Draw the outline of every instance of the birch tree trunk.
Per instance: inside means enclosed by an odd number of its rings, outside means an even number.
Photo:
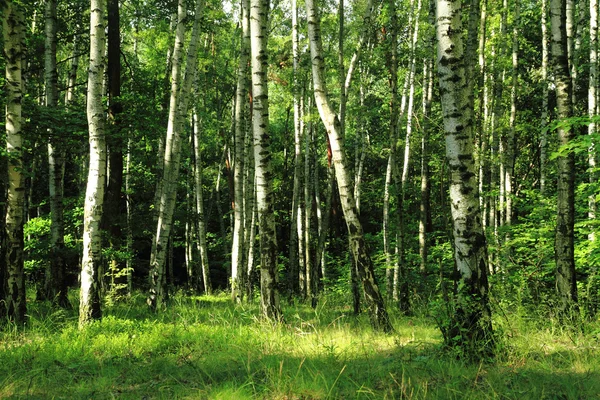
[[[547,28],[548,0],[542,0],[541,20],[542,42],[542,109],[541,122],[540,155],[540,192],[544,195],[546,188],[547,140],[547,130],[545,129],[548,123],[549,99],[549,93],[547,73],[548,73],[548,37]]]
[[[235,124],[233,173],[234,187],[234,221],[232,241],[231,293],[233,302],[241,302],[243,298],[246,272],[244,260],[244,226],[245,222],[244,193],[244,160],[245,156],[244,140],[247,126],[250,122],[246,119],[248,104],[248,75],[249,71],[248,64],[250,55],[249,0],[241,0],[241,14],[240,18],[242,27],[239,59],[237,77],[237,85],[235,103],[234,120]]]
[[[446,138],[446,156],[450,171],[450,195],[453,226],[455,264],[460,277],[457,293],[456,309],[448,327],[442,331],[447,343],[458,346],[477,357],[491,352],[492,329],[491,312],[488,304],[487,257],[487,248],[485,236],[482,229],[476,170],[473,155],[472,112],[465,111],[469,104],[465,74],[465,61],[463,48],[461,14],[462,6],[460,1],[437,0],[436,9],[438,49],[437,53],[440,90],[444,127]]]
[[[151,271],[151,287],[148,302],[153,311],[165,306],[168,296],[165,269],[171,231],[173,214],[175,206],[180,162],[181,137],[183,133],[183,123],[188,111],[188,104],[195,75],[197,56],[197,49],[200,32],[200,22],[203,14],[204,0],[196,0],[194,23],[187,54],[185,74],[181,82],[180,74],[185,32],[186,9],[183,0],[178,3],[178,21],[172,65],[172,71],[171,94],[163,170],[164,171],[162,191],[158,207],[159,211],[156,238],[152,245],[150,265]]]
[[[98,273],[101,267],[101,233],[100,229],[106,176],[106,155],[105,116],[102,101],[102,80],[104,72],[104,52],[106,41],[104,19],[106,11],[106,2],[102,0],[91,0],[90,33],[90,57],[88,75],[87,112],[90,152],[88,176],[84,209],[83,249],[79,314],[79,326],[82,327],[94,320],[101,318],[100,277]]]
[[[340,129],[340,121],[330,105],[324,79],[324,63],[320,29],[320,22],[314,0],[306,0],[306,7],[307,12],[315,99],[318,110],[327,132],[332,153],[332,158],[339,190],[342,207],[348,230],[351,251],[355,261],[359,278],[362,284],[373,327],[388,332],[393,330],[381,295],[375,279],[373,263],[367,250],[362,227],[356,209],[356,205],[348,172],[346,156]]]
[[[251,54],[253,106],[253,129],[256,178],[256,197],[259,220],[259,229],[261,256],[261,307],[264,315],[271,320],[278,320],[282,318],[279,302],[277,268],[277,255],[276,232],[272,186],[269,120],[269,104],[267,78],[268,66],[267,41],[268,36],[267,21],[269,6],[268,0],[251,0],[250,7]]]
[[[3,16],[5,75],[6,86],[5,91],[6,98],[5,121],[8,171],[5,229],[6,239],[6,257],[5,262],[7,285],[5,304],[8,317],[19,325],[24,324],[26,319],[26,302],[23,249],[24,245],[23,231],[24,215],[24,177],[22,171],[23,160],[22,145],[22,119],[23,77],[22,72],[24,49],[24,38],[25,21],[23,11],[20,5],[8,0],[2,8]]]
[[[590,44],[589,62],[590,66],[589,73],[588,98],[588,116],[590,120],[588,127],[588,134],[593,137],[597,132],[597,125],[592,118],[596,116],[597,98],[598,74],[598,57],[597,53],[598,47],[598,0],[590,0],[589,10],[590,14]],[[597,146],[596,141],[592,139],[592,144],[588,153],[589,179],[589,183],[593,185],[597,183],[597,156],[596,158]],[[588,220],[596,220],[597,205],[594,194],[588,197]],[[589,241],[595,241],[596,235],[593,229],[588,235]]]
[[[196,221],[196,230],[198,235],[197,240],[197,246],[200,257],[200,262],[204,293],[210,295],[212,292],[212,285],[210,275],[208,256],[208,249],[206,239],[206,224],[204,212],[203,191],[203,174],[200,144],[201,124],[197,107],[194,107],[193,118],[193,133],[194,165],[194,185]],[[240,203],[240,208],[243,206]]]
[[[520,0],[515,0],[514,9],[512,40],[512,67],[511,108],[509,124],[509,134],[507,140],[505,170],[505,187],[506,209],[505,224],[510,225],[514,222],[513,207],[514,200],[513,195],[513,180],[515,160],[516,156],[515,151],[515,139],[517,111],[518,77],[519,24],[520,14]]]
[[[577,294],[574,253],[574,154],[571,152],[557,159],[558,180],[557,187],[557,222],[555,240],[556,280],[556,288],[560,300],[559,311],[563,317],[571,316],[571,313],[577,310]],[[560,120],[564,120],[572,116],[572,106],[571,102],[572,82],[569,72],[567,37],[566,6],[566,0],[550,0],[551,30],[551,60],[556,88],[557,108],[557,116]],[[568,145],[574,137],[574,128],[568,129],[559,124],[557,128],[558,141],[560,146]]]
[[[70,307],[67,297],[67,287],[65,283],[64,234],[63,199],[65,159],[65,147],[61,140],[61,135],[54,130],[50,129],[48,147],[49,186],[51,217],[51,242],[50,261],[46,270],[44,293],[45,298],[50,300],[62,307]],[[57,108],[58,98],[58,76],[56,62],[56,38],[57,0],[49,0],[46,2],[45,15],[46,22],[45,29],[45,76],[46,106],[51,110]]]

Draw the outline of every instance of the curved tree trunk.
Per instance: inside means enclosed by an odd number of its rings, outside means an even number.
[[[380,292],[375,279],[373,263],[368,252],[363,233],[363,229],[356,210],[356,204],[352,190],[352,184],[348,173],[346,156],[341,133],[340,121],[330,105],[324,79],[324,64],[320,28],[320,22],[314,0],[306,0],[306,7],[307,12],[315,98],[318,110],[328,135],[332,153],[332,158],[339,190],[342,207],[348,230],[351,250],[364,291],[365,297],[369,310],[372,324],[374,328],[389,331],[393,330]]]

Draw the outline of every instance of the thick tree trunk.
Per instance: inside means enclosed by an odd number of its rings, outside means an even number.
[[[320,28],[320,22],[314,0],[306,0],[306,6],[308,21],[315,98],[319,113],[327,131],[332,153],[332,158],[339,190],[342,207],[348,230],[351,251],[355,261],[359,277],[362,284],[372,323],[375,328],[387,331],[393,330],[381,295],[375,279],[373,264],[368,252],[364,238],[363,231],[356,209],[356,204],[351,187],[351,183],[348,172],[346,156],[340,129],[340,121],[330,105],[324,81],[324,64]]]
[[[271,320],[278,320],[282,318],[279,302],[277,268],[277,253],[276,232],[272,186],[272,181],[269,121],[269,104],[267,78],[268,61],[267,52],[267,20],[269,8],[269,0],[251,0],[250,17],[253,108],[254,151],[256,175],[256,196],[259,220],[259,229],[261,256],[261,307],[264,315]]]
[[[556,289],[560,299],[559,312],[565,317],[570,316],[572,312],[577,310],[577,292],[574,253],[574,203],[575,171],[574,154],[570,151],[568,154],[558,158],[557,167],[558,176],[557,191],[557,222],[555,240],[556,280]],[[557,117],[561,120],[566,120],[572,116],[571,94],[572,90],[572,81],[569,74],[566,13],[566,0],[550,0],[551,28],[551,61],[555,78],[557,105]],[[559,123],[557,131],[559,146],[567,146],[574,139],[574,129],[567,129]]]
[[[456,309],[448,327],[443,332],[447,343],[459,346],[466,351],[476,356],[489,353],[491,349],[492,331],[491,313],[488,303],[487,258],[487,248],[485,236],[482,229],[477,180],[473,152],[472,121],[472,113],[465,110],[470,106],[468,88],[465,78],[465,60],[463,50],[461,12],[462,4],[458,1],[437,0],[437,9],[438,69],[443,118],[446,137],[446,155],[450,170],[450,195],[454,238],[455,264],[460,277],[458,288]]]
[[[6,256],[5,260],[7,287],[5,302],[8,317],[20,325],[26,322],[26,302],[23,249],[24,245],[23,231],[24,215],[24,177],[22,171],[23,155],[22,150],[22,115],[23,81],[22,70],[24,50],[24,15],[20,5],[8,0],[4,5],[3,10],[4,55],[5,59],[6,102],[5,117],[6,140],[8,163],[8,174],[5,227],[6,239]]]
[[[514,176],[514,168],[516,159],[515,146],[516,121],[517,113],[518,77],[518,54],[519,46],[518,42],[519,36],[520,0],[515,0],[514,9],[512,39],[512,72],[511,76],[512,80],[511,91],[511,107],[509,125],[509,134],[507,138],[507,143],[505,156],[506,160],[505,165],[505,181],[506,210],[505,223],[510,226],[514,220],[514,215],[513,206],[514,200],[513,196]]]
[[[106,172],[106,156],[105,117],[102,102],[102,79],[104,72],[104,65],[103,61],[106,38],[104,20],[106,9],[106,2],[102,0],[91,0],[90,32],[90,58],[88,76],[87,112],[90,152],[88,177],[84,209],[83,249],[79,314],[79,326],[82,327],[93,320],[101,318],[100,279],[98,272],[101,266],[101,236],[100,225],[102,217]]]

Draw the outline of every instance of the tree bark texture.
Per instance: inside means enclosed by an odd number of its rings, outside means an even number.
[[[83,249],[79,314],[79,326],[82,327],[93,320],[101,318],[100,279],[99,272],[101,265],[101,237],[100,224],[102,219],[106,172],[106,154],[105,117],[102,102],[102,79],[104,72],[104,51],[106,43],[104,18],[106,10],[106,2],[102,0],[91,0],[90,33],[90,58],[88,74],[87,110],[90,152],[88,176],[84,209]]]
[[[558,180],[557,185],[557,223],[555,235],[556,287],[559,298],[559,311],[564,317],[577,309],[577,292],[574,253],[574,214],[575,162],[573,152],[567,154],[558,158],[557,163]],[[550,0],[551,32],[551,61],[556,88],[557,110],[557,116],[561,121],[572,117],[572,82],[569,71],[566,0]],[[559,146],[566,146],[574,139],[575,128],[567,128],[562,123],[556,128]]]
[[[269,103],[267,79],[268,60],[267,47],[267,40],[268,36],[267,23],[269,4],[268,0],[251,0],[250,9],[251,55],[252,77],[254,150],[256,178],[256,197],[258,212],[261,259],[260,271],[261,275],[261,307],[264,315],[271,320],[278,320],[282,318],[279,302],[278,283],[276,231],[273,198],[269,120]]]
[[[473,155],[472,112],[465,111],[470,105],[465,76],[465,61],[463,47],[461,15],[462,5],[460,1],[437,0],[436,14],[437,20],[436,30],[438,43],[437,60],[444,129],[446,138],[446,156],[450,171],[450,196],[453,226],[455,264],[460,276],[457,295],[457,304],[449,326],[444,334],[447,343],[476,353],[489,352],[492,332],[491,314],[488,302],[487,259],[487,248],[485,236],[482,229],[476,169]]]
[[[1,267],[6,269],[7,291],[4,299],[8,318],[21,325],[26,321],[26,299],[24,273],[24,257],[23,253],[24,241],[23,234],[24,212],[24,176],[22,172],[23,158],[22,118],[23,78],[24,35],[25,23],[24,14],[20,4],[16,4],[12,1],[7,1],[3,8],[3,23],[6,94],[5,122],[8,165],[8,175],[5,226],[6,242],[5,240],[6,251],[5,264]],[[5,311],[1,309],[0,316]]]
[[[314,0],[306,0],[308,23],[315,101],[320,115],[327,132],[332,154],[332,158],[339,190],[341,203],[349,234],[350,249],[355,261],[359,280],[361,281],[373,328],[389,332],[393,329],[374,275],[374,267],[364,239],[363,229],[356,210],[356,204],[352,190],[352,184],[348,172],[346,156],[340,129],[340,121],[330,105],[324,78],[324,63],[320,27],[320,20],[317,14],[317,8]]]

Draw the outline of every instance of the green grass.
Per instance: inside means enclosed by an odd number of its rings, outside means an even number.
[[[402,317],[392,315],[396,333],[389,335],[373,332],[365,316],[353,317],[347,308],[332,301],[325,301],[315,310],[303,305],[285,305],[285,324],[273,325],[260,319],[257,305],[232,306],[227,295],[189,298],[177,297],[166,313],[150,314],[141,295],[130,302],[107,309],[103,320],[79,332],[75,312],[55,311],[46,304],[30,303],[30,323],[24,331],[7,328],[0,332],[0,398],[135,399],[394,399],[600,399],[600,324],[596,322],[587,327],[587,334],[555,330],[551,322],[543,321],[534,324],[520,317],[497,319],[496,328],[503,332],[499,357],[492,363],[468,364],[441,350],[441,338],[435,323],[428,317]]]

